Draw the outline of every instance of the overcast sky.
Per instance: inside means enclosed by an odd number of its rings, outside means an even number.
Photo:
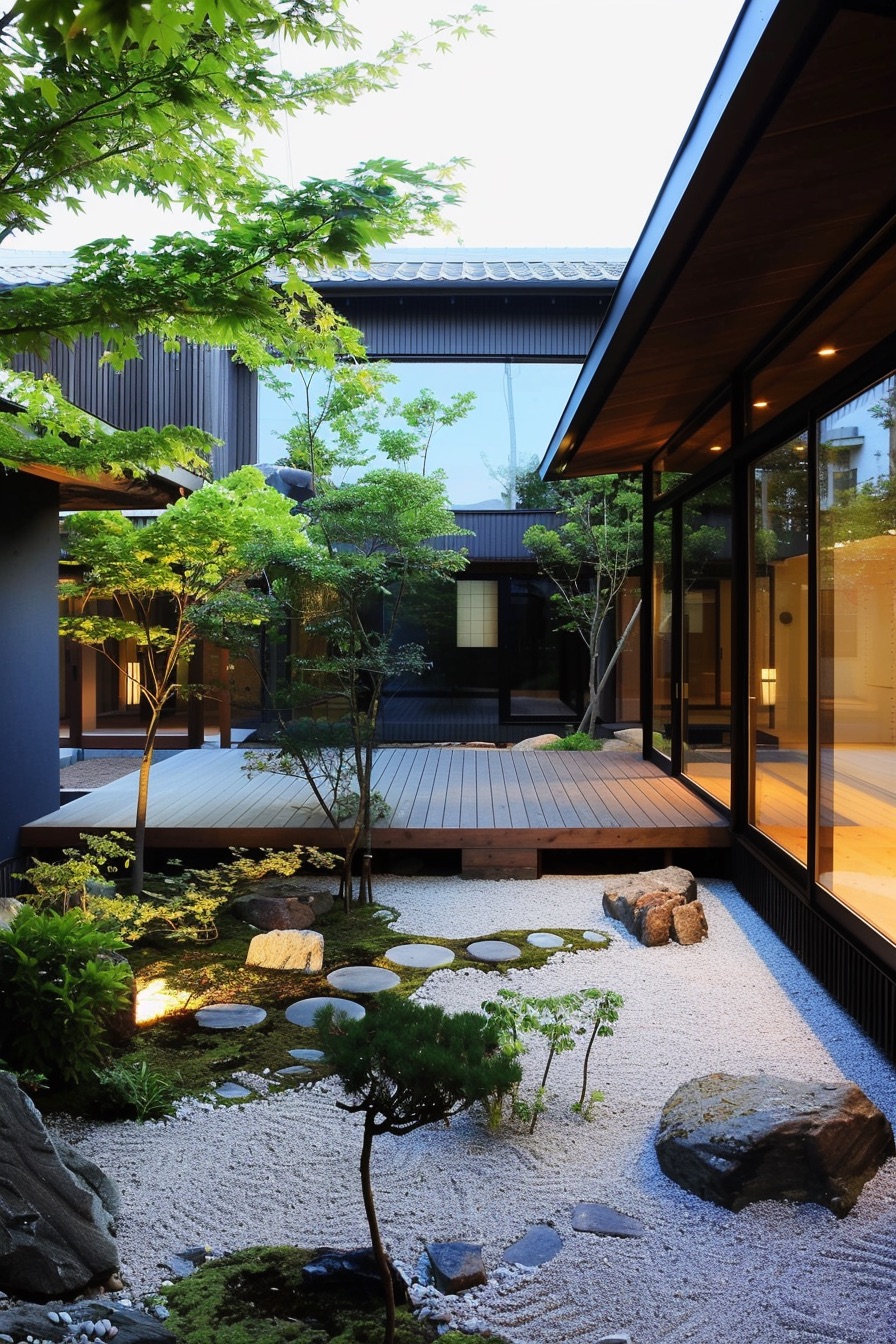
[[[465,173],[466,199],[453,216],[457,233],[431,242],[475,246],[632,246],[638,236],[740,9],[740,0],[491,0],[487,17],[495,36],[471,38],[448,56],[434,56],[431,70],[408,69],[397,88],[324,116],[308,115],[289,124],[277,140],[267,143],[268,171],[291,185],[307,176],[338,176],[363,159],[386,155],[418,164],[462,156],[472,161]],[[58,223],[39,237],[10,239],[8,247],[68,248],[100,236],[125,232],[138,243],[182,225],[172,214],[156,216],[142,203],[109,200],[95,203],[80,218],[61,212]],[[429,17],[447,13],[437,0],[358,0],[349,7],[352,20],[365,33],[365,51],[372,52],[401,30],[422,31]],[[282,54],[297,69],[311,68],[307,47]],[[335,60],[331,51],[316,64]]]

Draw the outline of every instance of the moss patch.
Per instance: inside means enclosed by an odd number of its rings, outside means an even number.
[[[165,1290],[171,1314],[168,1324],[182,1344],[381,1344],[384,1322],[382,1302],[376,1296],[366,1299],[355,1292],[305,1287],[301,1270],[316,1252],[292,1247],[254,1247],[205,1264],[196,1273]],[[396,1344],[428,1344],[436,1338],[436,1329],[399,1306],[396,1321]],[[483,1337],[450,1332],[440,1337],[447,1344],[462,1340],[467,1344],[485,1344]],[[489,1336],[493,1344],[502,1344],[495,1336]]]

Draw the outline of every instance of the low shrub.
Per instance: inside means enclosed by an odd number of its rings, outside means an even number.
[[[131,970],[125,962],[112,959],[125,946],[118,937],[93,925],[78,908],[63,913],[37,911],[25,906],[9,928],[0,929],[0,1054],[14,1071],[44,1074],[50,1083],[76,1083],[90,1077],[95,1066],[105,1060],[107,1049],[106,1024],[130,1003],[132,988]]]
[[[99,1092],[97,1109],[105,1115],[126,1118],[134,1118],[141,1121],[161,1118],[174,1113],[174,1101],[178,1093],[177,1087],[168,1076],[150,1067],[146,1061],[131,1058],[120,1060],[95,1074]]]
[[[568,751],[600,750],[603,745],[603,740],[594,738],[588,733],[578,731],[569,734],[553,742],[545,744],[538,749],[548,751],[555,751],[559,750]]]

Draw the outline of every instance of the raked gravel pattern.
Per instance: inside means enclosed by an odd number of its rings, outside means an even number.
[[[652,1143],[661,1106],[681,1082],[708,1071],[768,1071],[806,1079],[854,1079],[893,1121],[896,1117],[895,1070],[724,881],[701,883],[711,937],[699,946],[645,949],[602,913],[598,878],[547,877],[533,883],[413,878],[379,878],[376,898],[400,911],[395,929],[425,937],[476,939],[504,929],[606,929],[614,938],[608,950],[556,953],[540,971],[438,970],[429,977],[418,997],[454,1009],[475,1009],[502,984],[544,996],[589,986],[612,988],[626,999],[614,1036],[596,1044],[590,1078],[607,1095],[590,1124],[570,1114],[568,1103],[578,1093],[580,1053],[560,1056],[552,1069],[553,1100],[534,1133],[489,1132],[475,1115],[405,1137],[376,1140],[372,1175],[388,1250],[400,1262],[413,1266],[426,1241],[457,1238],[483,1243],[490,1284],[444,1303],[457,1325],[485,1327],[522,1344],[594,1343],[612,1331],[627,1330],[636,1344],[835,1344],[892,1344],[896,1339],[896,1159],[869,1182],[852,1213],[841,1221],[820,1206],[763,1203],[734,1214],[688,1195],[659,1172]],[[76,1127],[78,1146],[119,1181],[124,1201],[119,1237],[132,1293],[156,1289],[168,1254],[200,1242],[232,1249],[253,1244],[362,1245],[367,1234],[357,1177],[361,1121],[338,1109],[338,1087],[326,1080],[234,1107],[193,1102],[172,1122]],[[570,1230],[570,1211],[579,1200],[605,1203],[644,1222],[647,1234],[639,1241],[605,1238]],[[554,1225],[565,1243],[558,1256],[535,1271],[501,1266],[501,1253],[537,1222]],[[534,1048],[526,1058],[527,1080],[535,1079],[543,1056]]]

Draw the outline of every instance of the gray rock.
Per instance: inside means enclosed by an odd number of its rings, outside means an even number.
[[[247,895],[239,898],[233,903],[232,910],[233,914],[256,928],[266,931],[292,929],[300,930],[309,928],[315,921],[315,910],[310,903],[294,897],[281,898],[272,896]]]
[[[324,1054],[322,1050],[311,1048],[295,1048],[288,1051],[291,1057],[299,1062],[311,1065],[318,1064],[324,1059]]]
[[[194,1273],[198,1268],[212,1260],[219,1258],[225,1254],[224,1250],[214,1248],[208,1245],[188,1247],[169,1256],[165,1264],[171,1278],[180,1279],[188,1277]]]
[[[28,1334],[37,1340],[61,1341],[72,1338],[72,1329],[86,1322],[107,1321],[117,1332],[114,1344],[175,1344],[175,1336],[145,1312],[119,1306],[111,1300],[91,1299],[69,1304],[68,1310],[54,1313],[59,1318],[55,1322],[51,1319],[46,1306],[24,1303],[14,1308],[0,1312],[0,1337],[4,1334],[15,1340],[24,1340]],[[105,1337],[109,1338],[111,1332],[107,1329]]]
[[[563,1240],[554,1229],[546,1225],[537,1225],[532,1228],[519,1240],[504,1251],[502,1259],[508,1263],[533,1267],[542,1265],[556,1256],[563,1247]]]
[[[446,1294],[458,1294],[488,1281],[482,1256],[482,1245],[461,1241],[452,1241],[444,1243],[431,1243],[425,1247],[433,1268],[435,1284],[439,1292]]]
[[[672,932],[672,913],[674,908],[696,900],[697,892],[695,879],[691,873],[680,867],[670,866],[663,869],[646,871],[638,874],[609,878],[605,887],[602,906],[606,915],[623,923],[630,933],[652,946],[668,942]]]
[[[492,963],[498,963],[519,958],[521,954],[520,948],[503,940],[483,940],[469,944],[466,951],[474,959]]]
[[[285,1009],[285,1017],[290,1022],[301,1027],[313,1027],[316,1014],[325,1007],[331,1007],[337,1016],[341,1015],[351,1019],[361,1019],[367,1014],[363,1006],[351,1000],[347,1000],[340,997],[310,997],[295,1002]]]
[[[119,1203],[117,1190],[102,1171],[65,1144],[52,1141],[33,1103],[19,1088],[13,1075],[0,1072],[0,1289],[9,1294],[38,1301],[75,1294],[92,1283],[105,1281],[118,1269],[119,1257],[113,1234]]]
[[[671,1179],[698,1196],[736,1211],[757,1200],[780,1200],[821,1203],[841,1217],[852,1208],[864,1185],[896,1150],[890,1123],[859,1088],[851,1083],[809,1083],[764,1075],[710,1074],[683,1084],[664,1106],[655,1143],[660,1166]]]
[[[643,745],[643,729],[639,727],[618,730],[613,734],[614,739],[641,748]]]
[[[546,932],[532,932],[527,937],[527,942],[532,945],[545,949],[554,949],[563,947],[565,944],[563,938],[557,935]]]
[[[315,1257],[304,1265],[302,1273],[305,1284],[320,1289],[350,1286],[354,1291],[369,1295],[382,1293],[382,1277],[372,1250],[368,1248],[341,1250],[328,1247],[316,1249]],[[396,1304],[402,1304],[408,1301],[407,1285],[390,1260],[389,1262]]]
[[[449,965],[454,961],[455,955],[452,950],[435,944],[411,944],[399,945],[389,949],[385,954],[385,958],[399,965],[412,968],[425,969],[433,969]]]
[[[195,1020],[200,1027],[215,1030],[234,1030],[256,1025],[264,1021],[267,1015],[266,1011],[260,1007],[246,1004],[215,1004],[204,1007],[194,1012]]]
[[[400,983],[400,977],[395,973],[385,968],[368,965],[342,967],[328,974],[326,980],[335,988],[346,993],[369,994],[378,993],[396,986]]]
[[[604,1236],[635,1238],[643,1236],[645,1231],[642,1223],[603,1204],[583,1202],[576,1205],[572,1212],[572,1227],[574,1231],[582,1231]]]
[[[561,740],[560,736],[555,733],[543,733],[523,740],[510,746],[512,751],[530,751],[543,749],[550,744]]]
[[[0,928],[9,928],[19,912],[22,909],[23,903],[12,897],[0,898]]]
[[[227,1100],[235,1100],[244,1099],[252,1095],[251,1091],[247,1088],[241,1085],[231,1081],[225,1081],[218,1084],[215,1088],[215,1094],[220,1098]]]
[[[318,974],[323,968],[324,939],[321,934],[309,929],[276,929],[253,936],[250,942],[245,965],[270,969],[301,971],[310,974]]]

